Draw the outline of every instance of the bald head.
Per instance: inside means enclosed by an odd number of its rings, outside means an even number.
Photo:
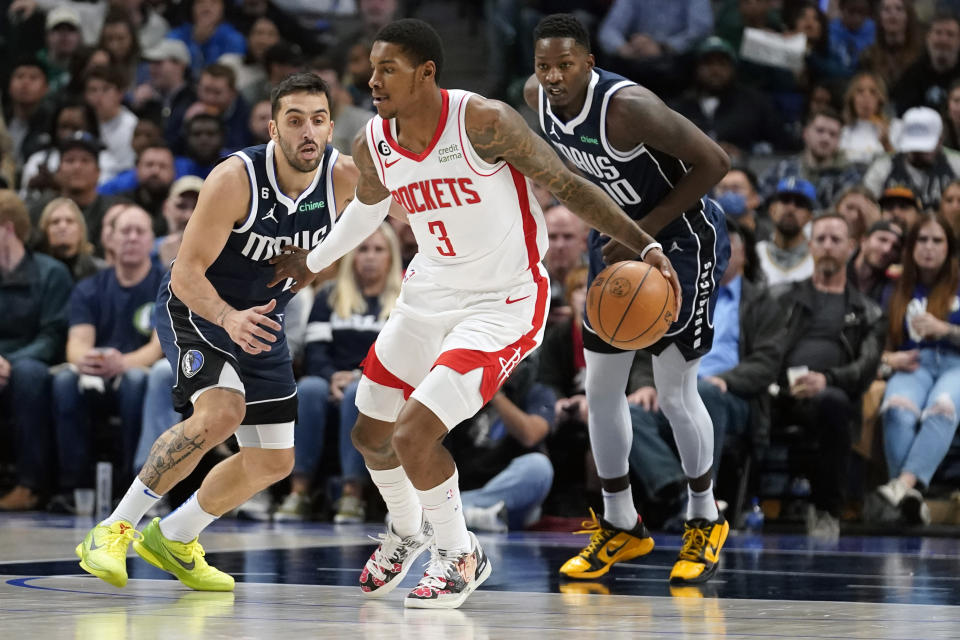
[[[549,247],[544,260],[551,277],[562,277],[572,268],[582,263],[584,255],[587,249],[586,239],[587,235],[587,228],[583,221],[563,205],[555,205],[547,210],[544,214],[548,233]]]
[[[154,235],[152,229],[152,219],[149,213],[139,206],[131,205],[120,211],[116,216],[114,226],[113,243],[118,266],[135,267],[141,266],[150,260],[150,254],[154,240]]]

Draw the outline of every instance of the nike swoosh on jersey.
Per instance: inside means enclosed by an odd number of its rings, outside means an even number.
[[[385,161],[385,168],[389,168],[397,163],[402,160],[402,158],[398,158],[392,162],[389,162]]]
[[[520,298],[514,299],[509,298],[511,297],[507,297],[506,302],[506,304],[513,304],[519,302],[528,298],[531,297],[532,294]]]

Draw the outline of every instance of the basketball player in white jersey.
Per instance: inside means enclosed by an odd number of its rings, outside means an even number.
[[[436,81],[444,60],[439,35],[420,20],[400,20],[384,27],[377,35],[370,55],[374,71],[369,84],[378,113],[354,142],[353,155],[360,172],[356,197],[322,246],[308,254],[299,248],[274,259],[278,277],[309,278],[367,237],[394,207],[407,215],[420,249],[408,267],[398,304],[366,357],[356,400],[360,415],[351,435],[390,511],[391,524],[360,575],[361,589],[370,596],[382,596],[397,586],[420,551],[431,545],[431,561],[419,585],[405,597],[405,607],[456,608],[490,575],[491,563],[464,524],[455,463],[441,442],[449,430],[478,411],[490,399],[520,361],[541,343],[549,296],[548,276],[540,261],[546,247],[545,224],[527,178],[545,186],[586,222],[635,250],[668,277],[679,294],[672,267],[656,244],[599,188],[569,171],[546,143],[534,134],[519,114],[503,104],[462,91],[440,89]]]

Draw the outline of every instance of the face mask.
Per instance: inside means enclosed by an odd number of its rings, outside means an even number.
[[[716,200],[726,214],[736,217],[742,216],[746,211],[746,201],[744,196],[738,193],[732,191],[728,191],[718,196]]]

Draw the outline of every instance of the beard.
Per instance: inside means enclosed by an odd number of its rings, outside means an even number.
[[[297,171],[303,173],[310,173],[316,170],[322,160],[324,155],[322,147],[314,143],[318,150],[317,157],[311,160],[303,160],[298,157],[296,149],[291,148],[289,144],[281,138],[279,144],[282,152],[288,163]]]
[[[834,258],[829,256],[824,256],[816,263],[816,269],[824,276],[829,278],[838,273],[841,268],[840,262]]]

